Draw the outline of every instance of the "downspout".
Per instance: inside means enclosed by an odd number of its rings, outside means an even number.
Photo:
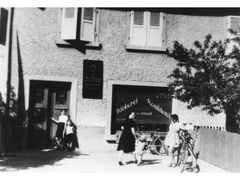
[[[7,80],[7,90],[6,101],[5,114],[5,118],[3,119],[2,130],[3,128],[2,143],[2,156],[3,156],[7,155],[6,148],[6,142],[7,136],[6,138],[7,132],[8,126],[7,126],[9,121],[10,109],[10,103],[11,85],[11,69],[12,51],[12,42],[13,20],[14,8],[10,8],[10,20],[9,37],[8,55],[8,63]]]

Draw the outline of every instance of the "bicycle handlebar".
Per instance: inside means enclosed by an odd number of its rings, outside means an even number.
[[[181,129],[179,132],[179,136],[182,138],[187,140],[192,139],[192,138],[189,132],[187,131],[189,130],[185,130]]]

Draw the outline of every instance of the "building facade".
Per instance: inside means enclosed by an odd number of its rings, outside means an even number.
[[[199,108],[188,110],[184,104],[169,96],[167,86],[170,81],[168,77],[176,66],[176,62],[166,55],[166,49],[172,47],[173,41],[177,41],[190,48],[195,40],[203,41],[206,35],[211,34],[215,40],[227,38],[227,29],[240,22],[238,10],[222,9],[196,9],[124,8],[47,8],[18,8],[6,9],[13,12],[11,47],[11,59],[3,60],[11,64],[11,90],[17,94],[17,123],[21,129],[21,147],[43,148],[51,147],[56,128],[55,124],[51,122],[50,117],[58,118],[61,109],[67,109],[67,113],[76,125],[79,149],[83,151],[106,150],[113,148],[119,130],[127,112],[132,111],[136,112],[136,123],[148,131],[159,129],[164,132],[170,123],[169,114],[175,113],[179,115],[180,121],[198,126],[221,127],[224,131],[226,124],[224,114],[210,116]],[[1,87],[5,82],[6,78],[1,81]]]

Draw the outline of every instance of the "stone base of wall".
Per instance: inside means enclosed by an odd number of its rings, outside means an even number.
[[[79,150],[82,152],[97,152],[112,151],[116,151],[117,145],[116,143],[110,143],[105,140],[105,127],[88,127],[78,126],[77,129],[77,134],[79,146]]]

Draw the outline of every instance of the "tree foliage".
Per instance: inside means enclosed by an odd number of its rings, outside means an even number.
[[[229,32],[231,33],[232,37],[225,40],[214,41],[211,34],[207,35],[203,43],[196,41],[193,43],[193,47],[189,49],[177,41],[174,41],[172,49],[167,52],[168,56],[177,61],[177,68],[175,68],[169,77],[171,80],[168,87],[178,100],[188,103],[188,108],[192,108],[200,105],[204,111],[205,109],[210,115],[218,114],[224,111],[226,114],[231,108],[231,112],[236,114],[240,108],[240,54],[239,49],[240,39],[234,31],[230,29]]]

